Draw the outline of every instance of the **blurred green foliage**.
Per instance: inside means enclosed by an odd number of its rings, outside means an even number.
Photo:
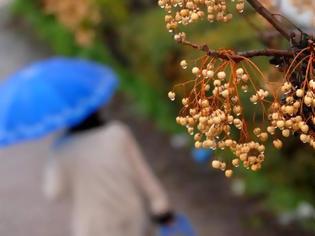
[[[56,54],[84,57],[111,65],[119,74],[121,82],[121,90],[134,100],[139,111],[153,119],[159,128],[171,133],[182,131],[175,123],[176,106],[167,100],[166,95],[172,86],[188,78],[189,74],[181,70],[177,63],[183,58],[193,61],[202,54],[193,50],[176,45],[165,28],[163,11],[152,6],[152,0],[96,0],[102,10],[103,20],[96,38],[91,47],[85,48],[79,47],[75,42],[73,35],[62,25],[58,23],[54,17],[45,15],[41,9],[39,0],[16,0],[12,8],[16,14],[22,16],[35,28],[38,35],[50,45]],[[307,201],[315,206],[315,162],[313,152],[293,138],[287,141],[285,149],[280,152],[268,146],[263,171],[252,173],[246,170],[240,169],[241,174],[244,178],[246,185],[246,193],[250,196],[262,196],[264,206],[278,214],[295,210],[299,203]],[[244,50],[261,48],[259,41],[254,39],[256,32],[238,15],[235,20],[226,25],[199,23],[188,29],[187,33],[194,42],[206,43],[215,49],[226,48]],[[258,106],[254,109],[247,109],[246,117],[251,120],[254,113],[259,123],[262,113],[262,109]],[[269,67],[267,59],[260,59],[256,61],[264,71]],[[313,221],[303,221],[307,228],[315,228]],[[245,108],[250,106],[249,100],[246,96],[242,98]],[[143,6],[138,10],[133,9],[133,1]],[[228,158],[233,158],[227,153],[223,153]]]
[[[56,54],[67,56],[77,56],[86,58],[111,65],[119,75],[121,83],[121,89],[136,101],[138,111],[139,111],[156,121],[156,124],[162,129],[169,132],[177,132],[178,128],[174,122],[170,122],[175,116],[174,107],[171,106],[161,90],[156,89],[144,78],[151,74],[133,73],[128,66],[122,65],[115,58],[112,51],[110,49],[111,45],[104,44],[102,38],[98,37],[92,45],[91,47],[85,48],[80,47],[77,45],[71,32],[62,25],[57,22],[54,17],[44,14],[41,9],[38,1],[28,0],[18,0],[14,2],[12,9],[14,13],[17,15],[23,16],[35,29],[39,37],[48,43]],[[125,1],[109,1],[101,0],[102,3],[109,7],[112,3],[114,9],[119,9],[123,7],[121,4]],[[125,17],[117,17],[114,22],[125,22]],[[119,27],[119,23],[115,26]]]
[[[105,18],[104,24],[109,25],[113,24],[114,27],[114,25],[123,23],[127,21],[129,16],[128,7],[127,1],[123,0],[114,0],[116,1],[109,0],[96,0],[97,3],[102,10],[102,14]]]

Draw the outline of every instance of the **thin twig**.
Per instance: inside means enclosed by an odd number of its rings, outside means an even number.
[[[270,49],[252,50],[240,52],[228,51],[221,50],[223,51],[217,50],[211,50],[207,45],[203,45],[203,46],[192,43],[186,40],[177,41],[182,44],[204,52],[209,56],[217,57],[225,60],[232,59],[237,62],[241,61],[245,58],[243,57],[250,58],[262,56],[271,57],[277,56],[284,57],[294,57],[294,52],[292,51],[286,50]]]

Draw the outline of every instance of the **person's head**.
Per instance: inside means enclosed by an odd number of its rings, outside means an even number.
[[[106,120],[105,119],[102,115],[101,110],[97,110],[91,114],[86,118],[79,123],[67,129],[66,133],[70,135],[79,133],[87,131],[91,129],[97,128],[102,126],[106,124]]]

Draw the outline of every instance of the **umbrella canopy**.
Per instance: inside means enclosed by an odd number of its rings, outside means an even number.
[[[213,157],[214,151],[210,149],[198,149],[194,148],[192,151],[192,155],[194,159],[197,163],[201,163],[202,164],[206,163]]]
[[[0,85],[0,146],[2,147],[22,141],[38,138],[60,129],[75,125],[84,119],[111,99],[116,90],[118,83],[116,76],[112,70],[102,65],[85,60],[61,58],[54,58],[36,63],[18,72],[10,77]]]

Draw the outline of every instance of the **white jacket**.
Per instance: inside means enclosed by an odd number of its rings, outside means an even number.
[[[144,236],[148,220],[146,209],[144,205],[145,198],[152,214],[161,214],[169,210],[168,199],[162,187],[145,162],[142,154],[133,136],[126,126],[118,122],[113,122],[108,125],[98,129],[93,129],[64,140],[62,144],[57,147],[46,169],[44,188],[46,196],[51,199],[65,198],[69,197],[73,204],[73,226],[74,236]]]

